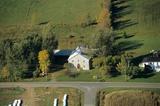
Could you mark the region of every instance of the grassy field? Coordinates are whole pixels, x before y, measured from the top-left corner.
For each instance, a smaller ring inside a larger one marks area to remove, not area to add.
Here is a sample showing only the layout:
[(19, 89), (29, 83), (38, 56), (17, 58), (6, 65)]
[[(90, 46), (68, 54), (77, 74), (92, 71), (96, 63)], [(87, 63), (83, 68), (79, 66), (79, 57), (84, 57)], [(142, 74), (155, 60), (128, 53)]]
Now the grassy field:
[[(73, 78), (74, 77), (68, 77), (70, 76), (66, 75), (64, 70), (61, 71), (56, 73), (62, 73), (60, 74), (57, 76), (56, 76), (54, 80), (61, 81), (91, 81), (89, 82), (98, 81), (102, 81), (99, 79), (94, 79), (93, 76), (98, 75), (94, 73), (94, 70), (91, 71), (93, 72), (80, 72), (80, 73), (77, 77)], [(128, 80), (128, 82), (146, 82), (155, 83), (159, 83), (160, 81), (160, 73), (156, 73), (154, 74), (150, 74), (143, 76), (141, 76), (141, 77)], [(110, 77), (106, 76), (105, 81), (108, 82), (125, 82), (126, 80), (125, 81), (125, 77), (124, 75), (120, 75), (115, 77)], [(53, 74), (54, 76), (54, 73)]]
[(68, 106), (83, 106), (83, 102), (82, 104), (83, 101), (82, 94), (83, 96), (82, 92), (76, 89), (70, 88), (35, 88), (35, 92), (37, 96), (38, 97), (42, 100), (40, 101), (38, 101), (36, 102), (37, 106), (51, 106), (53, 103), (54, 98), (58, 98), (58, 102), (60, 102), (57, 104), (61, 106), (63, 103), (63, 97), (65, 93), (68, 95)]
[(118, 106), (116, 105), (121, 106), (159, 106), (160, 94), (160, 89), (144, 89), (140, 88), (136, 89), (130, 88), (109, 88), (105, 89), (99, 92), (97, 99), (98, 100), (97, 104), (100, 104), (97, 106)]
[(103, 2), (103, 0), (81, 0), (77, 1), (73, 0), (11, 0), (7, 1), (5, 0), (1, 0), (0, 3), (0, 15), (1, 13), (0, 20), (0, 25), (8, 25), (27, 24), (25, 23), (30, 24), (27, 22), (32, 22), (32, 24), (37, 24), (43, 22), (50, 22), (54, 24), (71, 24), (75, 25), (75, 24), (79, 23), (80, 20), (87, 17), (88, 13), (92, 18), (96, 18), (99, 13), (99, 12), (101, 9), (101, 5)]
[(68, 95), (68, 105), (71, 106), (83, 106), (83, 93), (79, 90), (72, 88), (24, 88), (26, 89), (20, 88), (1, 88), (0, 91), (0, 106), (8, 106), (8, 104), (13, 102), (16, 99), (22, 99), (23, 101), (23, 105), (28, 106), (49, 106), (53, 105), (54, 98), (58, 98), (58, 104), (61, 105), (62, 105), (63, 95), (66, 94)]
[(15, 99), (20, 99), (21, 95), (24, 93), (25, 89), (21, 88), (1, 88), (0, 91), (0, 106), (7, 106), (10, 104), (8, 103), (12, 103)]
[[(9, 37), (16, 36), (14, 35), (20, 36), (21, 34), (15, 32), (18, 30), (24, 33), (24, 29), (28, 29), (25, 25), (37, 25), (43, 23), (49, 23), (53, 32), (58, 36), (59, 42), (59, 48), (63, 49), (64, 48), (72, 48), (79, 44), (74, 44), (70, 45), (67, 37), (72, 36), (79, 36), (77, 37), (83, 36), (85, 40), (83, 41), (89, 43), (91, 38), (92, 40), (91, 35), (95, 34), (99, 27), (94, 26), (83, 28), (79, 25), (88, 19), (86, 18), (90, 15), (91, 20), (98, 18), (103, 7), (104, 1), (102, 0), (81, 0), (77, 1), (73, 0), (19, 0), (10, 0), (8, 1), (4, 0), (0, 0), (0, 26), (1, 26), (0, 31), (0, 37), (3, 38), (5, 34), (5, 36), (9, 35)], [(158, 0), (119, 0), (119, 3), (112, 3), (114, 11), (112, 13), (114, 14), (112, 18), (114, 21), (113, 27), (118, 32), (124, 33), (125, 31), (131, 37), (125, 40), (127, 41), (138, 42), (129, 50), (133, 50), (135, 53), (135, 55), (147, 54), (151, 50), (156, 49), (160, 49), (159, 44), (160, 46), (160, 29), (159, 31), (160, 23), (160, 7), (159, 9), (160, 1)], [(79, 42), (76, 40), (83, 40), (79, 38), (75, 38), (74, 41)], [(4, 26), (7, 26), (8, 30), (3, 30)], [(6, 34), (2, 33), (5, 32), (10, 31)], [(24, 25), (24, 27), (20, 26), (16, 25)], [(8, 27), (12, 25), (12, 28)], [(110, 0), (113, 1), (115, 0)]]
[(139, 48), (133, 51), (138, 55), (145, 54), (146, 54), (151, 50), (159, 50), (160, 48), (160, 41), (159, 43), (160, 37), (160, 29), (159, 31), (160, 23), (160, 7), (159, 9), (160, 1), (158, 0), (128, 0), (130, 1), (125, 0), (125, 2), (121, 2), (120, 4), (114, 4), (114, 6), (120, 9), (114, 12), (116, 14), (115, 17), (119, 17), (114, 19), (115, 21), (115, 28), (119, 33), (119, 31), (123, 33), (124, 32), (126, 32), (129, 36), (133, 36), (130, 38), (126, 40), (136, 41), (142, 44), (136, 48)]
[[(7, 1), (5, 0), (1, 0), (0, 3), (0, 39), (2, 39), (6, 37), (12, 38), (17, 37), (24, 37), (26, 31), (26, 33), (34, 31), (41, 32), (46, 29), (49, 30), (53, 30), (51, 31), (55, 34), (59, 41), (59, 47), (60, 49), (73, 48), (78, 45), (80, 45), (76, 43), (82, 40), (80, 37), (84, 38), (83, 39), (83, 43), (86, 42), (88, 43), (89, 40), (91, 35), (95, 34), (99, 27), (96, 25), (85, 27), (80, 26), (88, 20), (90, 21), (97, 20), (100, 15), (104, 5), (104, 0), (72, 0), (11, 0)], [(69, 36), (75, 36), (75, 38), (70, 40)], [(41, 36), (44, 36), (43, 32)], [(106, 0), (107, 2), (110, 0)]]

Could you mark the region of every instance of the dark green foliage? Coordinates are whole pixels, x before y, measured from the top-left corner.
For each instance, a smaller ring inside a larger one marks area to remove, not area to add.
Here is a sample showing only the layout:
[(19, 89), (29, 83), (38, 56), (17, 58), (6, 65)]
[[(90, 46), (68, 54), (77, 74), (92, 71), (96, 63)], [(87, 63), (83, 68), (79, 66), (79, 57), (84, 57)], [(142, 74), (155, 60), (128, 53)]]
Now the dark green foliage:
[(33, 72), (33, 77), (35, 78), (39, 77), (40, 73), (40, 72), (39, 68), (35, 68), (37, 69)]
[(98, 50), (98, 55), (103, 55), (104, 56), (108, 55), (112, 55), (113, 49), (114, 38), (113, 38), (112, 34), (104, 32), (105, 31), (100, 31), (98, 35), (97, 34), (98, 38), (96, 44), (95, 42), (96, 47)]
[(112, 55), (105, 57), (106, 56), (100, 57), (96, 57), (98, 58), (93, 59), (93, 67), (98, 70), (99, 70), (98, 73), (95, 74), (98, 75), (99, 79), (100, 78), (103, 82), (107, 76), (110, 77), (115, 76), (119, 74), (117, 70), (116, 71), (116, 66), (119, 62), (120, 61), (120, 57), (118, 56), (111, 56)]
[(70, 77), (74, 78), (78, 76), (79, 74), (78, 70), (74, 67), (74, 65), (70, 63), (66, 63), (65, 65), (64, 63), (64, 68), (66, 68), (66, 70), (65, 74)]
[(56, 39), (54, 34), (52, 32), (48, 33), (45, 37), (43, 37), (42, 45), (42, 49), (47, 50), (49, 52), (50, 56), (50, 60), (53, 61), (53, 56), (52, 58), (53, 50), (55, 50), (57, 48), (58, 44), (58, 43), (57, 39)]
[(119, 73), (116, 69), (116, 67), (120, 60), (120, 56), (109, 56), (107, 57), (106, 58), (106, 62), (107, 66), (111, 67), (110, 68), (109, 75), (111, 76), (115, 76), (119, 74)]
[(130, 65), (132, 66), (128, 67), (127, 72), (128, 73), (126, 73), (129, 78), (130, 79), (134, 78), (140, 75), (141, 75), (141, 74), (143, 70), (141, 69), (137, 66), (134, 66)]
[(7, 63), (7, 59), (6, 61), (7, 55), (6, 57), (7, 52), (9, 52), (13, 45), (13, 41), (10, 39), (6, 39), (1, 41), (0, 42), (0, 69)]
[(116, 68), (121, 74), (125, 75), (125, 80), (131, 79), (139, 76), (142, 75), (143, 71), (142, 69), (137, 66), (135, 66), (132, 64), (130, 65), (129, 61), (130, 63), (129, 58), (130, 60), (132, 56), (131, 56), (127, 54), (126, 55), (122, 55), (121, 58), (120, 62), (117, 64)]
[(38, 65), (38, 52), (45, 48), (42, 48), (42, 46), (44, 47), (43, 41), (45, 41), (47, 46), (48, 43), (48, 49), (51, 45), (51, 47), (50, 52), (51, 50), (51, 49), (56, 48), (57, 43), (55, 38), (54, 37), (54, 36), (42, 39), (43, 38), (36, 33), (28, 33), (26, 37), (19, 39), (15, 39), (17, 40), (10, 39), (2, 40), (0, 44), (0, 71), (5, 65), (9, 68), (10, 74), (9, 80), (14, 81), (23, 78), (28, 78), (33, 76), (33, 71), (37, 69), (36, 68)]

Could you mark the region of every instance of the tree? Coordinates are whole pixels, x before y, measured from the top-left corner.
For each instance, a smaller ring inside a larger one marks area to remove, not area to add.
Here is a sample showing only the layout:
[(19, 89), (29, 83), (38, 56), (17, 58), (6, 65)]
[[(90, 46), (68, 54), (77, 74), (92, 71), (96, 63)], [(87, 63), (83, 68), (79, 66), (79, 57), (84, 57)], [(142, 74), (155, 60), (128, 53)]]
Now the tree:
[(128, 64), (125, 56), (123, 54), (121, 57), (121, 62), (120, 60), (119, 65), (118, 63), (116, 68), (120, 73), (125, 75), (125, 80), (127, 80), (127, 76)]
[(141, 75), (142, 71), (142, 69), (137, 66), (135, 66), (131, 65), (128, 69), (126, 75), (127, 73), (128, 78), (131, 79), (136, 77), (140, 75)]
[(95, 38), (97, 39), (95, 43), (95, 47), (97, 50), (97, 55), (99, 55), (106, 56), (116, 54), (114, 53), (115, 51), (114, 47), (115, 39), (114, 37), (116, 36), (111, 32), (102, 31), (98, 32), (98, 33)]
[(106, 64), (108, 67), (108, 75), (113, 76), (115, 76), (119, 74), (119, 72), (117, 72), (116, 67), (120, 60), (120, 57), (118, 56), (110, 56), (112, 55), (106, 57)]
[(108, 74), (110, 77), (111, 73), (112, 67), (110, 64), (109, 65), (107, 61), (108, 59), (104, 56), (100, 57), (98, 57), (93, 60), (93, 64), (94, 68), (98, 69), (99, 71), (98, 70), (99, 73), (98, 74), (101, 79), (101, 80), (105, 80), (105, 78)]
[(110, 20), (109, 19), (110, 15), (108, 9), (104, 8), (105, 9), (102, 9), (97, 19), (97, 23), (103, 27), (110, 27)]
[(105, 65), (106, 64), (105, 61), (105, 57), (101, 56), (101, 57), (94, 58), (93, 61), (93, 67), (95, 68), (99, 68)]
[(74, 78), (78, 76), (79, 75), (79, 71), (75, 68), (77, 67), (74, 67), (74, 65), (70, 63), (65, 63), (64, 66), (65, 70), (66, 68), (65, 74), (70, 77)]
[(58, 44), (58, 43), (57, 39), (56, 39), (54, 34), (51, 32), (49, 33), (44, 37), (43, 36), (42, 49), (43, 49), (48, 51), (50, 55), (54, 52), (52, 51), (57, 48)]
[(7, 80), (8, 80), (8, 79), (10, 75), (10, 74), (9, 70), (7, 66), (4, 66), (1, 71), (0, 74), (1, 78)]
[(104, 81), (107, 73), (107, 66), (105, 65), (99, 68), (99, 76), (100, 74), (99, 78), (100, 76), (100, 80)]
[(5, 40), (1, 40), (0, 43), (0, 68), (3, 68), (7, 63), (6, 59), (7, 55), (7, 50), (12, 48), (13, 44), (13, 40), (9, 39), (3, 39)]
[[(8, 67), (11, 71), (11, 79), (14, 80), (21, 79), (19, 78), (29, 77), (33, 76), (32, 73), (36, 68), (38, 63), (38, 53), (41, 49), (42, 42), (42, 38), (37, 34), (36, 33), (32, 33), (30, 34), (25, 36), (24, 38), (15, 40), (11, 47), (6, 48), (5, 53), (6, 51), (6, 55), (5, 57), (6, 63)], [(12, 41), (13, 43), (13, 40)]]
[(49, 54), (47, 50), (43, 50), (39, 52), (38, 57), (39, 63), (39, 67), (41, 71), (43, 76), (46, 75), (47, 75), (49, 68), (50, 62), (49, 58)]

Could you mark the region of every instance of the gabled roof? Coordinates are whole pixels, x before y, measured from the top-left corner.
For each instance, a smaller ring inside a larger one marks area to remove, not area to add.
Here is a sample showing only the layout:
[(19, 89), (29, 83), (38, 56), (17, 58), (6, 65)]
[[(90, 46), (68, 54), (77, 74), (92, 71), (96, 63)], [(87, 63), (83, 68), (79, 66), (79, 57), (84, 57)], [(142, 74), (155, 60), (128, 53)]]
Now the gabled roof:
[(147, 57), (145, 58), (144, 58), (142, 62), (160, 62), (160, 57)]
[(77, 47), (76, 50), (75, 49), (69, 57), (68, 60), (72, 59), (73, 58), (78, 55), (80, 55), (85, 58), (87, 59), (91, 59), (91, 57), (89, 57), (86, 55), (84, 55), (79, 47)]
[(142, 62), (160, 62), (160, 53), (158, 51), (157, 53), (153, 53), (151, 56), (144, 58)]

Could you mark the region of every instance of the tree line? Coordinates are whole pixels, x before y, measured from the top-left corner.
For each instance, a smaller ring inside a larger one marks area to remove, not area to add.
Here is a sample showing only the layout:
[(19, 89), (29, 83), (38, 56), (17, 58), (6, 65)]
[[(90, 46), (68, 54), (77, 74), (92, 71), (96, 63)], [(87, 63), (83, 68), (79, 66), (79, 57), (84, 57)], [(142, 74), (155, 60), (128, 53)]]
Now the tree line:
[[(44, 61), (40, 58), (44, 56), (43, 55), (44, 49), (48, 54), (48, 61), (49, 59), (52, 63), (52, 51), (57, 48), (58, 42), (56, 39), (54, 34), (53, 33), (49, 33), (45, 36), (42, 37), (42, 36), (35, 32), (34, 32), (24, 35), (26, 36), (22, 38), (10, 39), (11, 38), (1, 40), (0, 43), (0, 78), (3, 80), (15, 81), (20, 79), (23, 78), (33, 77), (34, 73), (36, 73), (37, 70), (41, 70), (38, 68), (44, 68), (44, 67), (41, 63)], [(45, 59), (47, 58), (42, 58)], [(41, 54), (40, 52), (41, 50)]]
[[(97, 39), (95, 41), (93, 44), (93, 48), (96, 48), (96, 52), (94, 54), (93, 63), (92, 65), (94, 69), (98, 70), (97, 74), (100, 80), (105, 80), (106, 76), (111, 77), (119, 75), (124, 75), (126, 80), (137, 77), (138, 75), (142, 74), (143, 70), (141, 69), (137, 66), (132, 63), (131, 64), (131, 59), (132, 61), (133, 57), (132, 53), (128, 52), (125, 51), (128, 51), (123, 48), (127, 48), (128, 45), (135, 45), (133, 44), (127, 44), (124, 39), (126, 39), (122, 34), (120, 37), (120, 35), (112, 31), (108, 31), (102, 30), (103, 31), (99, 31), (98, 34), (93, 37)], [(120, 46), (122, 43), (127, 45)]]

